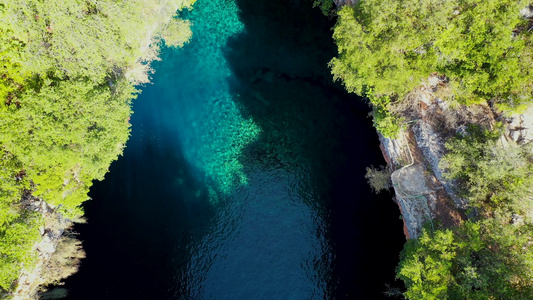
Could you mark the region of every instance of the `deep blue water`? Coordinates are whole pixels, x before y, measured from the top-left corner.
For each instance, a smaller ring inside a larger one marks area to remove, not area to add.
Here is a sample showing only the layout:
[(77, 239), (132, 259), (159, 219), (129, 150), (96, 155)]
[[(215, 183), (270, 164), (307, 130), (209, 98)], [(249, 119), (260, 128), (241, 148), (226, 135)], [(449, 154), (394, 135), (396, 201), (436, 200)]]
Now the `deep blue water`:
[(85, 208), (89, 222), (76, 227), (87, 253), (79, 272), (65, 282), (71, 299), (381, 299), (385, 283), (394, 283), (394, 271), (403, 242), (402, 227), (397, 207), (387, 195), (372, 195), (364, 180), (365, 166), (383, 164), (376, 135), (367, 116), (368, 108), (362, 101), (332, 82), (326, 63), (336, 54), (329, 29), (333, 24), (307, 1), (268, 1), (198, 0), (193, 11), (184, 13), (194, 24), (192, 41), (182, 49), (163, 49), (161, 61), (154, 64), (153, 84), (142, 87), (142, 94), (134, 101), (131, 137), (123, 156), (112, 165), (104, 181), (95, 183)]

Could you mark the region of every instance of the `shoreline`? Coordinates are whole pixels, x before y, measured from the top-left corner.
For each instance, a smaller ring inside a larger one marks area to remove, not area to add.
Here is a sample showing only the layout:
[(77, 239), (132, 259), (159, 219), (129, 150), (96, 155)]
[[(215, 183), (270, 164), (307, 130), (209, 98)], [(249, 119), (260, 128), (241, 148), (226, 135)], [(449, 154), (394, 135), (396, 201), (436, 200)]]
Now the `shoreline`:
[[(79, 262), (85, 255), (80, 241), (73, 237), (65, 236), (75, 223), (84, 222), (83, 216), (76, 220), (68, 220), (44, 200), (30, 194), (22, 196), (21, 204), (28, 210), (39, 212), (43, 219), (43, 226), (39, 227), (41, 238), (33, 247), (33, 252), (37, 252), (38, 256), (37, 261), (33, 267), (29, 269), (23, 267), (18, 277), (15, 288), (12, 292), (5, 295), (15, 300), (38, 299), (45, 290), (44, 287), (60, 283), (64, 279), (77, 272)], [(158, 21), (150, 25), (148, 29), (143, 31), (144, 35), (140, 38), (139, 57), (130, 68), (117, 71), (136, 86), (148, 83), (153, 71), (149, 64), (155, 60), (159, 60), (159, 46), (161, 39), (158, 31), (182, 10), (192, 8), (192, 3), (184, 7), (177, 2), (171, 3), (165, 2), (152, 6), (149, 13), (161, 16)], [(72, 255), (72, 260), (65, 265), (51, 271), (50, 265), (55, 256), (62, 255), (57, 253), (58, 245), (66, 240), (77, 249), (67, 251), (76, 251)], [(49, 272), (57, 272), (61, 274), (54, 273), (54, 277), (50, 276)]]

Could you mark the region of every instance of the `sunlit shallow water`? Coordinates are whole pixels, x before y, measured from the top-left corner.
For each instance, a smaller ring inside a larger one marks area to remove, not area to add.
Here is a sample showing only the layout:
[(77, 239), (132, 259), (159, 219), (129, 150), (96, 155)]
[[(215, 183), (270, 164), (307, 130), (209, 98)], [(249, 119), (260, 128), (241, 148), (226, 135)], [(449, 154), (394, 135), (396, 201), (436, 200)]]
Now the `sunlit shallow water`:
[(363, 177), (365, 166), (382, 163), (375, 134), (366, 115), (368, 109), (333, 83), (326, 67), (327, 60), (334, 55), (329, 22), (307, 2), (275, 3), (267, 1), (198, 0), (194, 11), (183, 14), (194, 23), (192, 41), (183, 49), (164, 49), (161, 62), (154, 63), (153, 84), (146, 86), (134, 105), (131, 137), (123, 157), (113, 164), (104, 182), (96, 183), (91, 192), (93, 199), (85, 206), (90, 223), (77, 227), (88, 254), (79, 273), (70, 278), (65, 286), (71, 299), (380, 299), (385, 282), (391, 282), (402, 239), (397, 209), (387, 196), (379, 198), (370, 194)]

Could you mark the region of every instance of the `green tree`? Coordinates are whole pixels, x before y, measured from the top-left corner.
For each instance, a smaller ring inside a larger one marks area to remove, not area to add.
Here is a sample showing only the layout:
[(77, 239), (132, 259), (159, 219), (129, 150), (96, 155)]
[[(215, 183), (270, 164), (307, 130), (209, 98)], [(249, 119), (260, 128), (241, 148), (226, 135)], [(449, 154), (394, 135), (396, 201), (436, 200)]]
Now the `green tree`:
[[(448, 177), (455, 180), (460, 188), (460, 195), (468, 199), (473, 211), (471, 220), (464, 222), (458, 227), (438, 230), (434, 232), (424, 231), (419, 239), (409, 241), (405, 247), (398, 270), (398, 275), (406, 284), (407, 290), (405, 294), (409, 299), (508, 299), (533, 299), (533, 221), (530, 214), (533, 207), (533, 181), (532, 177), (533, 161), (531, 144), (519, 146), (515, 144), (502, 142), (500, 124), (491, 132), (476, 126), (470, 126), (464, 134), (460, 134), (446, 143), (448, 152), (441, 161), (441, 165), (445, 170)], [(440, 270), (433, 274), (433, 269)]]
[(35, 213), (28, 212), (25, 207), (37, 196), (72, 220), (82, 214), (79, 204), (88, 199), (87, 192), (93, 180), (102, 180), (111, 162), (121, 154), (129, 135), (130, 104), (137, 92), (134, 84), (147, 82), (150, 62), (156, 59), (161, 38), (167, 38), (169, 45), (181, 46), (192, 36), (188, 22), (173, 18), (177, 10), (191, 7), (193, 0), (106, 0), (102, 1), (90, 0), (0, 0), (0, 245), (0, 294), (9, 291), (22, 268), (30, 268), (35, 257), (32, 247), (40, 237), (38, 229), (43, 219)]
[(371, 87), (377, 97), (386, 95), (395, 100), (400, 100), (410, 91), (421, 84), (432, 74), (445, 75), (456, 99), (466, 104), (492, 100), (508, 108), (531, 102), (533, 89), (532, 33), (527, 26), (528, 20), (521, 17), (519, 11), (530, 3), (524, 0), (492, 0), (488, 1), (472, 0), (410, 0), (396, 1), (364, 0), (351, 7), (345, 6), (339, 12), (333, 36), (338, 46), (339, 56), (330, 62), (334, 78), (342, 80), (348, 90), (363, 95)]
[(313, 5), (313, 7), (317, 7), (320, 8), (320, 9), (324, 15), (328, 16), (332, 14), (334, 10), (335, 6), (335, 4), (333, 0), (314, 0)]
[(533, 241), (531, 224), (518, 225), (509, 223), (506, 219), (489, 219), (478, 222), (466, 221), (458, 227), (450, 229), (442, 229), (431, 232), (428, 228), (424, 229), (421, 236), (417, 239), (408, 241), (405, 246), (397, 272), (397, 277), (404, 281), (407, 289), (404, 295), (410, 300), (425, 299), (530, 299), (533, 295), (533, 251), (529, 245)]
[(448, 292), (448, 287), (453, 279), (451, 271), (452, 271), (453, 263), (457, 255), (457, 245), (454, 241), (454, 236), (452, 230), (439, 231), (432, 233), (426, 229), (418, 239), (408, 241), (401, 256), (401, 260), (398, 268), (397, 277), (403, 280), (407, 288), (405, 295), (408, 299), (445, 299)]
[[(450, 92), (442, 97), (453, 98), (463, 105), (490, 101), (503, 110), (516, 111), (533, 100), (533, 46), (531, 21), (520, 16), (520, 10), (532, 3), (525, 0), (408, 0), (396, 1), (364, 0), (352, 6), (344, 6), (338, 13), (338, 20), (333, 35), (340, 54), (329, 63), (335, 80), (341, 80), (349, 91), (368, 97), (373, 106), (374, 124), (384, 135), (392, 137), (398, 132), (399, 117), (393, 113), (406, 96), (433, 76), (444, 78)], [(470, 127), (467, 133), (450, 140), (446, 145), (448, 151), (441, 163), (448, 177), (456, 181), (461, 196), (469, 200), (473, 217), (455, 228), (441, 228), (433, 232), (425, 228), (420, 237), (406, 242), (396, 276), (404, 281), (407, 289), (404, 295), (410, 299), (533, 299), (533, 236), (531, 214), (533, 207), (533, 149), (531, 144), (520, 146), (502, 141), (500, 130), (487, 131), (477, 127)], [(329, 4), (319, 0), (315, 4)]]
[(524, 216), (533, 209), (533, 201), (530, 197), (533, 193), (533, 146), (529, 144), (519, 146), (513, 143), (504, 144), (500, 138), (500, 130), (490, 131), (484, 130), (476, 126), (470, 126), (466, 134), (460, 134), (446, 143), (446, 148), (450, 151), (442, 158), (441, 167), (445, 169), (447, 178), (458, 180), (460, 195), (468, 199), (471, 206), (480, 209), (489, 215), (495, 210), (508, 210)]
[(165, 45), (172, 47), (182, 47), (186, 43), (187, 43), (192, 35), (191, 28), (190, 30), (191, 25), (190, 21), (174, 18), (163, 27), (162, 27), (160, 31), (161, 38), (165, 41)]
[(41, 224), (39, 215), (23, 211), (19, 214), (12, 212), (7, 214), (2, 206), (2, 220), (0, 224), (0, 291), (7, 291), (13, 287), (13, 279), (18, 277), (21, 267), (31, 268), (37, 259), (37, 253), (31, 251), (35, 242), (40, 238), (38, 227)]

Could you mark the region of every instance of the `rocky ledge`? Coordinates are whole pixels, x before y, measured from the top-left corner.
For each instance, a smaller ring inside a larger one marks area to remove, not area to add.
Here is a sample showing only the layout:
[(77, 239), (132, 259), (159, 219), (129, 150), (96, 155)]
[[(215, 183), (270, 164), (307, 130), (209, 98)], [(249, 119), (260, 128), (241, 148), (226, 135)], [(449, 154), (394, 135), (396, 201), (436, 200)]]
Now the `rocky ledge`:
[(505, 125), (505, 133), (502, 139), (502, 143), (512, 143), (523, 144), (533, 141), (533, 106), (529, 106), (523, 113), (511, 117), (505, 116), (495, 110), (489, 104), (450, 107), (448, 103), (439, 98), (437, 91), (444, 83), (444, 78), (432, 77), (428, 83), (412, 93), (402, 109), (405, 122), (401, 125), (402, 130), (398, 137), (394, 139), (386, 138), (380, 135), (381, 147), (382, 152), (392, 173), (391, 177), (395, 194), (394, 200), (399, 206), (403, 217), (404, 227), (404, 232), (407, 238), (417, 238), (426, 222), (435, 220), (447, 227), (457, 225), (467, 217), (463, 214), (467, 203), (457, 195), (456, 183), (444, 177), (444, 170), (438, 165), (446, 152), (445, 141), (449, 138), (465, 130), (467, 125), (474, 124), (490, 129), (499, 121)]

